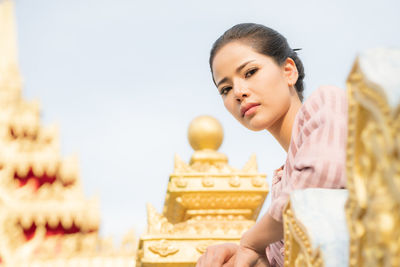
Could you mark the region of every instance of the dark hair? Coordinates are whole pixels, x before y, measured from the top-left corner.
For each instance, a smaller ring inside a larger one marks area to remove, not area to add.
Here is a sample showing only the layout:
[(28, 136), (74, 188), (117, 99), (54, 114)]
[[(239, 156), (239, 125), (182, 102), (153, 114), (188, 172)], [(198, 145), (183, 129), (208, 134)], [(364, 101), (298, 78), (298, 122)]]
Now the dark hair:
[(282, 65), (286, 60), (287, 58), (291, 58), (295, 62), (298, 72), (298, 79), (295, 85), (295, 88), (301, 101), (303, 100), (303, 93), (304, 89), (303, 85), (304, 73), (304, 67), (296, 52), (299, 49), (291, 49), (285, 37), (276, 31), (263, 25), (252, 23), (241, 23), (243, 24), (238, 24), (229, 29), (221, 36), (216, 40), (211, 49), (209, 62), (212, 73), (212, 63), (217, 52), (225, 45), (233, 41), (241, 41), (249, 43), (257, 52), (272, 57), (278, 65)]

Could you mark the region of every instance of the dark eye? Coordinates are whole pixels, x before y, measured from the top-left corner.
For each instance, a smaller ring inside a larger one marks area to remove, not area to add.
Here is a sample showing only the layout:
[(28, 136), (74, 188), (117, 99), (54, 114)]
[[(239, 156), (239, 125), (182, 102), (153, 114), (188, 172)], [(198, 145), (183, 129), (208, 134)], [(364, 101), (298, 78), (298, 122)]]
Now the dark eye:
[(229, 86), (225, 86), (227, 87), (223, 87), (220, 91), (221, 96), (222, 95), (225, 95), (233, 88)]
[(256, 68), (248, 70), (245, 74), (245, 78), (249, 78), (250, 77), (257, 72), (257, 70), (259, 69)]

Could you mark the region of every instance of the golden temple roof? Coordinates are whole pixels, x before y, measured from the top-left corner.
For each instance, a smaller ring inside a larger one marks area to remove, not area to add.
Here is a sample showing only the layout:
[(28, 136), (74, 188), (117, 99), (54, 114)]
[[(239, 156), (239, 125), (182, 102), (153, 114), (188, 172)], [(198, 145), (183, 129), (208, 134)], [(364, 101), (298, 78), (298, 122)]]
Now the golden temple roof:
[(147, 231), (141, 238), (139, 245), (137, 265), (143, 267), (158, 266), (193, 266), (208, 245), (220, 242), (239, 242), (241, 235), (254, 224), (269, 190), (265, 179), (266, 175), (258, 172), (256, 158), (254, 154), (242, 169), (238, 169), (229, 165), (227, 155), (217, 151), (223, 140), (223, 129), (221, 125), (215, 118), (208, 116), (201, 116), (194, 119), (190, 124), (188, 131), (189, 142), (195, 151), (194, 152), (189, 163), (184, 162), (179, 156), (175, 155), (174, 171), (170, 176), (164, 204), (163, 214), (158, 213), (152, 205), (148, 203), (148, 226)]

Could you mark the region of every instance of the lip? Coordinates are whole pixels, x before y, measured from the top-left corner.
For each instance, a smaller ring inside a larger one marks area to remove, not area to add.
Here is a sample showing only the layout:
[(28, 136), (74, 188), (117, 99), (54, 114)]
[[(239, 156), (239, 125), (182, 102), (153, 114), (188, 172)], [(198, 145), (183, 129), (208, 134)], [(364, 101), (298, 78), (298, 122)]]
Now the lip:
[(257, 106), (261, 105), (257, 103), (249, 103), (247, 104), (246, 104), (242, 106), (241, 105), (240, 112), (242, 117), (243, 117), (253, 114), (255, 111)]

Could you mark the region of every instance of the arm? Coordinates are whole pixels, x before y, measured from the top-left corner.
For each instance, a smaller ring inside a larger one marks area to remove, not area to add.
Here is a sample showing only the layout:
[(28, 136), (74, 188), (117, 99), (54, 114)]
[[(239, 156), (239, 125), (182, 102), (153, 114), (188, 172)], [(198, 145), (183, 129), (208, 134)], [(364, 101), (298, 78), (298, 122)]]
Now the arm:
[(265, 250), (268, 245), (275, 242), (280, 241), (283, 237), (283, 226), (282, 222), (277, 221), (270, 216), (267, 212), (259, 221), (242, 236), (240, 246), (251, 249), (260, 254), (265, 254)]
[(240, 245), (237, 250), (235, 254), (235, 258), (234, 265), (230, 265), (228, 266), (241, 267), (250, 267), (254, 266), (261, 267), (268, 267), (269, 263), (266, 256), (265, 250), (268, 245), (277, 241), (281, 240), (283, 236), (283, 225), (281, 222), (277, 221), (271, 217), (267, 212), (252, 228), (245, 232), (241, 239)]
[(208, 247), (206, 253), (199, 258), (196, 267), (218, 267), (222, 266), (227, 267), (232, 267), (265, 266), (269, 266), (269, 265), (265, 252), (266, 247), (270, 244), (280, 240), (283, 238), (283, 223), (274, 220), (267, 212), (253, 227), (243, 234), (241, 241), (239, 246), (235, 244), (226, 243)]
[(235, 260), (235, 256), (239, 247), (237, 244), (231, 243), (224, 243), (207, 247), (206, 252), (199, 258), (197, 262), (196, 267), (222, 267), (220, 266), (228, 267), (233, 266), (234, 260)]

